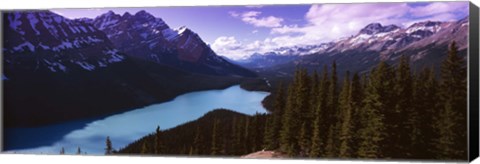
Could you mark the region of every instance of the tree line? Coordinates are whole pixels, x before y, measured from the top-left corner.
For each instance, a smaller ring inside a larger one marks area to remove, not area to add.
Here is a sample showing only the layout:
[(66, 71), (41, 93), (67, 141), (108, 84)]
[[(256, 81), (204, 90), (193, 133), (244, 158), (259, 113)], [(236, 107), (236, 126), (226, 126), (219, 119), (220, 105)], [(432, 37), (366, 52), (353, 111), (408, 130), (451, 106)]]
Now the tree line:
[(153, 155), (157, 154), (168, 155), (182, 155), (201, 156), (205, 155), (228, 156), (238, 156), (261, 150), (263, 145), (263, 139), (267, 114), (262, 114), (258, 113), (252, 116), (239, 113), (226, 109), (215, 109), (196, 120), (183, 124), (171, 129), (163, 130), (157, 128), (156, 132), (146, 136), (136, 141), (117, 151), (113, 151), (110, 146), (111, 151), (106, 154), (134, 154)]
[(412, 71), (408, 57), (402, 56), (397, 66), (392, 66), (382, 61), (368, 73), (362, 74), (346, 72), (342, 82), (338, 81), (335, 62), (332, 63), (330, 71), (326, 65), (320, 75), (316, 72), (309, 74), (306, 69), (298, 69), (295, 74), (293, 82), (284, 88), (280, 86), (276, 92), (274, 103), (274, 110), (268, 119), (265, 137), (265, 145), (266, 149), (282, 151), (293, 157), (332, 158), (375, 158), (398, 159), (466, 159), (467, 155), (467, 124), (466, 119), (467, 103), (466, 70), (464, 59), (459, 55), (457, 46), (454, 41), (449, 47), (448, 54), (441, 66), (438, 79), (434, 68), (425, 68), (418, 72)]

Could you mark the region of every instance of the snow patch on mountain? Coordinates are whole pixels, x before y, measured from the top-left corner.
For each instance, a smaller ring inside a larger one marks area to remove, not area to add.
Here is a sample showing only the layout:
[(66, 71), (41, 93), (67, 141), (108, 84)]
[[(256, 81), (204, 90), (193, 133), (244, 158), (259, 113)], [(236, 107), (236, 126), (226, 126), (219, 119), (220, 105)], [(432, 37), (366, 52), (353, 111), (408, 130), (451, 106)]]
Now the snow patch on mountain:
[(91, 71), (95, 70), (95, 66), (84, 61), (76, 61), (78, 62), (74, 62), (77, 64), (82, 67), (82, 68), (86, 70)]
[(169, 28), (168, 28), (164, 30), (163, 29), (162, 33), (166, 40), (167, 39), (169, 41), (173, 41), (177, 36), (178, 38), (178, 33), (175, 31)]
[(29, 19), (30, 23), (31, 26), (34, 31), (35, 31), (36, 35), (38, 35), (41, 33), (36, 29), (35, 25), (36, 27), (36, 25), (39, 21), (36, 17), (35, 15), (30, 13), (31, 14), (27, 14), (27, 18)]
[(19, 19), (21, 15), (19, 14), (21, 13), (15, 12), (14, 13), (8, 16), (8, 20), (10, 21), (10, 28), (11, 28), (16, 31), (23, 35), (25, 34), (25, 32), (20, 30), (20, 29), (17, 28), (21, 25), (22, 25), (22, 23)]
[(22, 52), (26, 49), (23, 49), (26, 47), (27, 48), (32, 52), (36, 51), (35, 50), (35, 46), (31, 43), (27, 41), (28, 42), (25, 42), (15, 47), (13, 47), (13, 50), (17, 51)]
[[(12, 38), (16, 38), (7, 40), (4, 45), (3, 50), (5, 64), (9, 66), (12, 71), (17, 67), (22, 67), (22, 69), (29, 69), (32, 71), (37, 71), (41, 69), (57, 73), (68, 73), (68, 71), (76, 68), (69, 68), (73, 65), (78, 65), (81, 70), (92, 71), (101, 67), (107, 67), (109, 64), (124, 61), (125, 57), (120, 54), (113, 46), (105, 35), (90, 24), (77, 20), (71, 20), (49, 11), (15, 11), (13, 12), (5, 12), (5, 27), (10, 27), (5, 29), (5, 37)], [(13, 60), (19, 56), (28, 60)], [(10, 61), (16, 61), (15, 65)], [(90, 19), (84, 19), (86, 22)]]

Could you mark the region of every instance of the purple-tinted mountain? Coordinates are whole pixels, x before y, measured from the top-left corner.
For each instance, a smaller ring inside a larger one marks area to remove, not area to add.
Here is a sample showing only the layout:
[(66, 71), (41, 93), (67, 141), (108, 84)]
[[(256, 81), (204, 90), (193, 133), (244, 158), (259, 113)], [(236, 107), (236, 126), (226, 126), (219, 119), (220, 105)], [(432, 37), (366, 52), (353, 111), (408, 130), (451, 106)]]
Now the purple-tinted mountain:
[[(126, 58), (118, 52), (114, 47), (104, 33), (91, 25), (78, 21), (70, 20), (51, 12), (13, 12), (4, 15), (4, 19), (5, 27), (3, 32), (4, 36), (4, 43), (3, 47), (4, 59), (4, 67), (6, 72), (13, 71), (42, 72), (59, 72), (66, 73), (79, 70), (91, 71), (99, 68), (106, 67), (114, 63), (123, 61)], [(16, 76), (16, 74), (7, 75), (7, 77), (12, 76)]]
[(133, 15), (127, 12), (122, 15), (116, 14), (111, 11), (101, 15), (92, 20), (95, 27), (103, 31), (116, 47), (121, 51), (132, 57), (170, 66), (184, 70), (203, 74), (237, 76), (255, 76), (254, 73), (244, 68), (231, 63), (215, 54), (215, 53), (207, 44), (203, 42), (199, 35), (186, 27), (181, 27), (177, 29), (172, 29), (160, 18), (156, 18), (147, 12), (142, 10)]
[[(105, 33), (88, 23), (88, 19), (80, 20), (71, 20), (49, 11), (16, 11), (2, 13), (3, 61), (3, 71), (2, 75), (4, 99), (4, 122), (6, 127), (38, 126), (72, 120), (103, 116), (169, 100), (181, 94), (193, 91), (224, 88), (242, 82), (240, 78), (224, 76), (208, 76), (189, 72), (126, 55), (111, 42)], [(183, 40), (178, 38), (179, 43)]]

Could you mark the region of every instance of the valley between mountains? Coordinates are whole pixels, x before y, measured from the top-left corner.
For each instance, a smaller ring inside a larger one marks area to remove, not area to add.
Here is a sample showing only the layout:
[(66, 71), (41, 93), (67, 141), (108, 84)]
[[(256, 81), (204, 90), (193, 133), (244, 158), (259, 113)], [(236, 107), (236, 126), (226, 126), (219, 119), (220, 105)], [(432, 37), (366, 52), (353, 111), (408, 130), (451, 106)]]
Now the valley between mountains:
[[(3, 101), (3, 126), (16, 134), (32, 134), (42, 128), (63, 133), (39, 143), (25, 143), (11, 136), (11, 150), (34, 148), (57, 151), (61, 154), (109, 154), (243, 156), (255, 152), (265, 150), (273, 156), (306, 158), (431, 159), (466, 160), (466, 111), (466, 75), (469, 21), (467, 17), (453, 21), (420, 21), (405, 27), (372, 22), (353, 35), (322, 43), (275, 48), (271, 52), (256, 53), (240, 59), (232, 59), (219, 55), (202, 39), (202, 35), (185, 26), (173, 29), (162, 19), (142, 10), (135, 13), (117, 13), (110, 11), (93, 18), (70, 19), (49, 10), (11, 11), (2, 13)], [(169, 122), (167, 128), (154, 125), (139, 125), (147, 123)], [(174, 124), (169, 121), (182, 116), (190, 118)], [(71, 134), (90, 135), (86, 142)], [(181, 108), (175, 115), (166, 115), (176, 107)], [(116, 133), (110, 129), (129, 131), (133, 134)], [(66, 124), (76, 126), (61, 130), (56, 128)], [(82, 122), (81, 128), (77, 127), (76, 121)]]

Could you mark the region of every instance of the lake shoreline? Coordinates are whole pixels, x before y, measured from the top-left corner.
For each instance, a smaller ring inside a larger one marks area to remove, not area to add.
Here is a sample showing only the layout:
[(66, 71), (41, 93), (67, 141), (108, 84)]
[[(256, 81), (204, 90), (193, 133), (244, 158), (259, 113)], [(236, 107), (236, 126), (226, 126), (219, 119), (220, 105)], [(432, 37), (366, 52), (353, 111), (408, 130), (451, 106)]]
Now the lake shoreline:
[[(254, 114), (254, 111), (262, 110), (264, 112), (268, 112), (261, 102), (270, 94), (269, 92), (259, 91), (248, 91), (240, 87), (240, 85), (233, 85), (224, 89), (218, 89), (203, 91), (195, 91), (180, 95), (168, 102), (155, 104), (107, 116), (92, 122), (86, 123), (84, 129), (88, 129), (94, 127), (99, 127), (101, 125), (109, 126), (114, 124), (108, 122), (116, 119), (135, 118), (137, 119), (136, 123), (129, 122), (126, 126), (144, 126), (144, 120), (152, 119), (155, 122), (162, 118), (151, 118), (152, 114), (141, 114), (147, 112), (154, 112), (160, 110), (159, 113), (178, 113), (172, 115), (182, 115), (182, 117), (174, 118), (175, 125), (174, 127), (171, 121), (162, 126), (166, 129), (173, 128), (178, 125), (182, 124), (200, 117), (203, 111), (207, 112), (215, 109), (225, 107), (236, 108), (235, 111), (248, 114)], [(211, 97), (213, 104), (200, 105), (201, 111), (200, 109), (192, 110), (191, 107), (195, 107), (195, 102), (203, 102)], [(18, 150), (14, 147), (20, 148), (20, 147), (24, 148), (27, 146), (8, 146), (9, 141), (7, 139), (5, 143), (8, 147), (7, 151), (14, 151)], [(71, 128), (71, 132), (65, 135), (62, 139), (68, 141), (68, 140), (72, 133), (81, 133), (77, 130)], [(173, 105), (176, 101), (180, 102), (180, 107), (171, 109), (168, 105)], [(246, 100), (239, 102), (233, 100), (232, 96), (235, 97), (241, 97)], [(94, 140), (105, 142), (103, 138), (96, 137)], [(95, 132), (90, 132), (87, 134), (95, 137)], [(147, 129), (148, 132), (152, 131), (154, 127)], [(139, 130), (137, 129), (131, 129), (132, 133)], [(57, 142), (52, 142), (53, 146), (58, 145)], [(168, 118), (169, 114), (165, 114), (167, 117), (163, 117), (163, 119)], [(131, 117), (123, 116), (125, 115), (134, 115)], [(222, 98), (226, 101), (217, 101)], [(12, 131), (11, 127), (10, 129), (6, 129), (6, 131)], [(258, 95), (253, 97), (247, 95)], [(257, 105), (246, 105), (252, 103)], [(99, 133), (103, 133), (105, 131), (99, 131)], [(39, 148), (43, 150), (45, 146)], [(245, 106), (241, 107), (242, 102)], [(112, 131), (112, 133), (117, 133), (116, 131)], [(106, 131), (111, 130), (107, 128)], [(33, 149), (31, 147), (26, 149)], [(189, 100), (195, 100), (192, 102)], [(162, 106), (168, 106), (166, 107), (160, 107)], [(120, 141), (121, 143), (126, 141)], [(19, 150), (21, 152), (24, 150)]]

